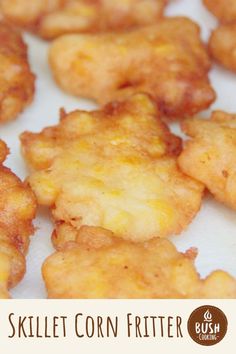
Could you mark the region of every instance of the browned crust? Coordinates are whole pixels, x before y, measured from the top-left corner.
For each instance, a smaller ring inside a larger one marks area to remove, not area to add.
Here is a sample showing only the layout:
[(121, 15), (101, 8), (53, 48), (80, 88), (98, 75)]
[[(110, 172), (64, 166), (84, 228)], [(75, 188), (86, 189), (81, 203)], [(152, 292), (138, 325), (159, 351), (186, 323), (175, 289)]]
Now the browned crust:
[(0, 123), (14, 119), (32, 102), (35, 88), (34, 87), (35, 77), (32, 73), (28, 62), (27, 47), (22, 38), (21, 34), (11, 26), (5, 22), (0, 22), (0, 83), (1, 87), (0, 94)]

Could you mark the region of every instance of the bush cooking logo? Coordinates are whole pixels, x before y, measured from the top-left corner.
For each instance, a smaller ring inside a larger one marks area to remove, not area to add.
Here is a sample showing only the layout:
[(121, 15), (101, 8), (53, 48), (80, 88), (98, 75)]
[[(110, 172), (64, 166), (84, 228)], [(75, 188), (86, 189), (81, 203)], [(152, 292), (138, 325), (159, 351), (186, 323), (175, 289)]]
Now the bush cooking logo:
[(210, 306), (202, 306), (193, 311), (189, 318), (188, 323), (188, 330), (189, 334), (194, 341), (199, 344), (205, 346), (211, 346), (216, 344), (220, 342), (225, 336), (227, 331), (228, 323), (227, 319), (224, 313), (218, 307)]

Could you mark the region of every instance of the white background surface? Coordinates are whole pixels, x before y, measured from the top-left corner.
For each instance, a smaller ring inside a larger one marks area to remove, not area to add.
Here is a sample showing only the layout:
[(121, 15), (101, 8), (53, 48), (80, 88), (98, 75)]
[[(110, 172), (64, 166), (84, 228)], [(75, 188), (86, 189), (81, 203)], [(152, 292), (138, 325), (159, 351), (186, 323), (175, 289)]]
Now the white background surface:
[[(7, 142), (11, 152), (6, 164), (19, 176), (24, 179), (27, 175), (27, 170), (20, 153), (19, 134), (26, 130), (39, 131), (46, 126), (56, 124), (58, 120), (60, 107), (64, 107), (68, 111), (78, 108), (92, 109), (95, 105), (89, 101), (76, 99), (65, 94), (53, 83), (47, 62), (47, 52), (48, 44), (26, 33), (25, 38), (29, 46), (30, 59), (33, 71), (37, 75), (36, 96), (33, 103), (16, 121), (0, 127), (0, 137)], [(210, 271), (221, 268), (236, 276), (236, 213), (221, 205), (208, 196), (204, 201), (202, 209), (185, 233), (172, 239), (180, 251), (194, 246), (200, 249), (196, 264), (201, 275), (206, 276)], [(45, 298), (46, 294), (41, 276), (41, 266), (46, 257), (53, 252), (50, 239), (52, 229), (49, 214), (46, 210), (40, 210), (34, 224), (38, 229), (32, 240), (27, 260), (27, 272), (24, 279), (12, 292), (13, 298)], [(210, 75), (211, 81), (218, 95), (218, 98), (211, 109), (221, 109), (231, 112), (236, 112), (236, 75), (214, 65)], [(172, 0), (167, 10), (167, 15), (185, 15), (193, 19), (201, 25), (203, 39), (207, 40), (210, 32), (217, 24), (215, 19), (203, 6), (200, 0)]]

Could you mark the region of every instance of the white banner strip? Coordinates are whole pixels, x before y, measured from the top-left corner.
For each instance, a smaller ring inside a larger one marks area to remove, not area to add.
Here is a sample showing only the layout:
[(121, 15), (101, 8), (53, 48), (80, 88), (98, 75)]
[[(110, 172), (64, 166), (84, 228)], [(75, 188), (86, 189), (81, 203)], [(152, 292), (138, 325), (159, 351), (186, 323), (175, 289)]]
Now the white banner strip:
[(107, 354), (133, 353), (137, 354), (196, 353), (225, 353), (230, 354), (235, 352), (236, 344), (236, 300), (203, 300), (132, 300), (126, 301), (106, 300), (4, 300), (0, 302), (0, 345), (2, 354), (33, 354), (42, 353), (43, 350), (51, 350), (51, 353), (88, 354), (100, 353)]

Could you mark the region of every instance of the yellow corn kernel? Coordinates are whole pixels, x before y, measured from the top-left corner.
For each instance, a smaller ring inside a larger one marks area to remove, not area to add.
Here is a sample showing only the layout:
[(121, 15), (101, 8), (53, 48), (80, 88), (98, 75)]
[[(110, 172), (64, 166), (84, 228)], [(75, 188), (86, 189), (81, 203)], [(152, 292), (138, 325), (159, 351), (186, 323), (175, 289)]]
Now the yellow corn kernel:
[(10, 261), (8, 256), (0, 252), (0, 286), (1, 284), (3, 285), (7, 284), (9, 279), (10, 273)]
[(155, 48), (155, 52), (159, 54), (168, 54), (172, 52), (174, 53), (176, 52), (176, 48), (172, 45), (168, 44), (159, 45), (159, 43)]
[(73, 170), (81, 167), (82, 165), (81, 161), (67, 158), (64, 159), (60, 161), (61, 166), (58, 167), (62, 168), (61, 167), (65, 170)]
[(99, 189), (104, 188), (105, 184), (104, 186), (104, 182), (98, 179), (94, 178), (90, 178), (89, 180), (89, 177), (85, 184), (85, 187), (89, 187), (88, 188), (89, 191), (91, 187), (92, 188)]
[(125, 256), (123, 256), (120, 254), (112, 254), (111, 258), (110, 256), (109, 259), (109, 266), (115, 266), (123, 264), (126, 264), (127, 260), (126, 262)]
[(106, 196), (111, 197), (118, 197), (122, 196), (123, 192), (122, 190), (114, 189), (112, 190), (110, 190), (106, 192)]
[(23, 192), (22, 189), (18, 189), (8, 195), (7, 200), (7, 204), (13, 209), (17, 210), (17, 214), (19, 218), (27, 218), (31, 215), (32, 211), (32, 206), (30, 205), (31, 199), (28, 194)]
[(111, 230), (119, 235), (120, 234), (125, 233), (127, 227), (131, 221), (131, 214), (125, 211), (120, 211), (113, 217), (109, 219), (111, 220), (105, 222), (104, 228), (110, 229)]
[(113, 145), (117, 145), (122, 144), (129, 142), (129, 138), (123, 135), (115, 135), (117, 136), (113, 136), (111, 140), (110, 139), (110, 143)]
[(153, 102), (148, 96), (141, 94), (137, 95), (135, 95), (132, 99), (134, 104), (138, 107), (139, 111), (139, 115), (136, 119), (145, 123), (147, 122), (147, 114), (156, 115), (157, 111), (157, 109)]
[(80, 4), (77, 5), (77, 2), (74, 7), (73, 5), (68, 12), (72, 13), (73, 15), (77, 15), (77, 14), (82, 17), (94, 17), (96, 14), (95, 9), (91, 6), (84, 6)]
[(119, 54), (124, 55), (126, 55), (128, 50), (128, 48), (126, 46), (122, 45), (121, 44), (118, 48), (119, 52)]
[(131, 156), (127, 156), (121, 157), (118, 159), (121, 164), (137, 165), (141, 163), (143, 159), (139, 156), (135, 156), (129, 155)]
[(150, 146), (148, 148), (149, 153), (154, 157), (154, 156), (158, 156), (157, 157), (162, 155), (165, 154), (166, 147), (165, 143), (161, 140), (161, 138), (157, 136), (153, 136), (150, 140)]
[(159, 199), (157, 200), (152, 200), (148, 202), (148, 204), (158, 215), (158, 217), (159, 225), (161, 229), (167, 227), (172, 224), (174, 218), (175, 212), (174, 214), (174, 210), (172, 207), (168, 202), (164, 200)]
[(39, 172), (34, 174), (29, 178), (29, 182), (37, 197), (39, 204), (46, 205), (51, 205), (55, 201), (58, 191), (57, 187), (56, 189), (57, 184), (54, 182), (52, 178), (48, 176), (48, 174)]
[(94, 170), (95, 173), (100, 174), (104, 174), (106, 170), (103, 165), (98, 164), (96, 165), (95, 165), (93, 170)]

